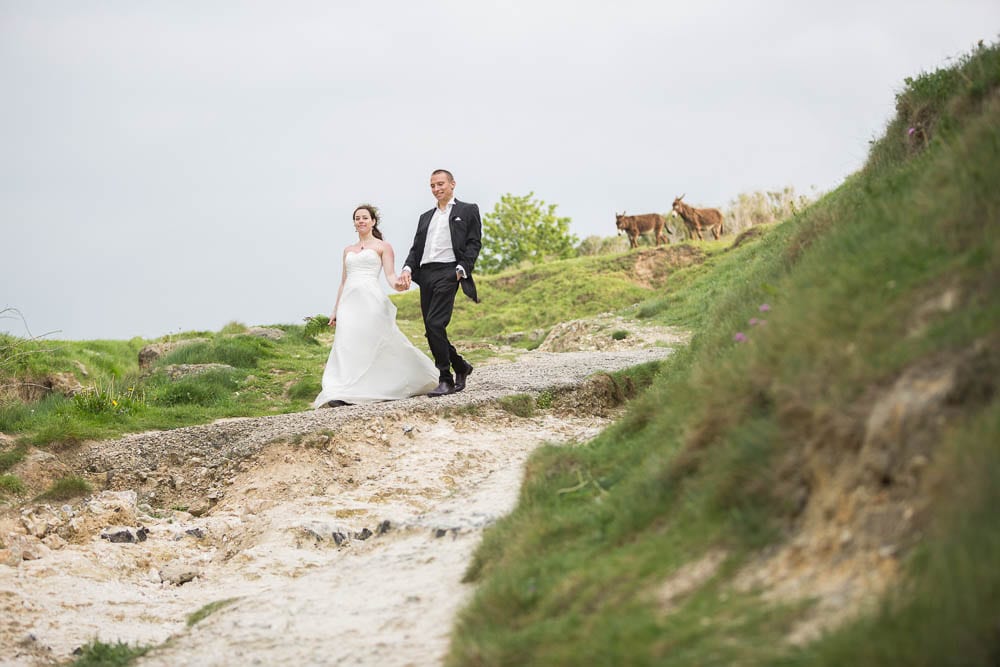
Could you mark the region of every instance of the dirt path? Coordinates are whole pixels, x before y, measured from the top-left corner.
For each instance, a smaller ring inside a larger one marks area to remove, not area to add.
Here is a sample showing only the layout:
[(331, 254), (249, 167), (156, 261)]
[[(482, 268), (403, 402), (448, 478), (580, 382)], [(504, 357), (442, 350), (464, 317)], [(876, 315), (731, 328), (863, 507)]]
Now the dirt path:
[[(422, 397), (397, 402), (250, 419), (225, 420), (209, 425), (137, 435), (85, 447), (68, 464), (109, 490), (77, 506), (31, 508), (0, 525), (13, 549), (0, 569), (0, 612), (7, 621), (0, 630), (0, 662), (12, 665), (54, 664), (92, 638), (157, 646), (138, 665), (350, 664), (369, 665), (435, 665), (442, 661), (454, 615), (473, 591), (460, 581), (483, 528), (510, 510), (515, 502), (525, 459), (539, 444), (582, 442), (597, 435), (616, 414), (601, 397), (607, 383), (585, 381), (594, 372), (616, 370), (668, 355), (669, 347), (627, 348), (564, 353), (532, 352), (510, 362), (477, 366), (464, 393), (437, 399)], [(526, 419), (502, 410), (496, 402), (503, 395), (544, 392), (553, 395), (553, 407)], [(118, 544), (100, 537), (102, 533), (146, 539)], [(189, 626), (188, 618), (200, 609), (208, 615)]]

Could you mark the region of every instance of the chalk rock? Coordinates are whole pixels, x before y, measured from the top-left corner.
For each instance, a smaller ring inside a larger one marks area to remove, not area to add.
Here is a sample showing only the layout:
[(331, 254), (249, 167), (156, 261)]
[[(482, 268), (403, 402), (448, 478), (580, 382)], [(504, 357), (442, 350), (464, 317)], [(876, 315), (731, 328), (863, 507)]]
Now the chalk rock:
[(167, 564), (160, 569), (160, 581), (179, 586), (189, 582), (202, 574), (199, 569), (195, 564), (184, 562), (179, 560), (175, 560)]

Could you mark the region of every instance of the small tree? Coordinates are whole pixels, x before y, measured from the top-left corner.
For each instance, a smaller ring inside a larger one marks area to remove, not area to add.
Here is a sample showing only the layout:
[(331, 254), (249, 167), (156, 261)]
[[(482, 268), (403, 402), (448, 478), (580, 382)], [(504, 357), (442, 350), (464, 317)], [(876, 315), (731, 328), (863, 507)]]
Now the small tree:
[(555, 214), (556, 205), (548, 205), (543, 201), (533, 199), (534, 192), (520, 197), (504, 194), (491, 213), (485, 214), (483, 222), (484, 242), (478, 266), (483, 273), (494, 273), (527, 261), (534, 263), (549, 258), (563, 259), (576, 256), (575, 244), (579, 241), (569, 230), (570, 217), (560, 217)]

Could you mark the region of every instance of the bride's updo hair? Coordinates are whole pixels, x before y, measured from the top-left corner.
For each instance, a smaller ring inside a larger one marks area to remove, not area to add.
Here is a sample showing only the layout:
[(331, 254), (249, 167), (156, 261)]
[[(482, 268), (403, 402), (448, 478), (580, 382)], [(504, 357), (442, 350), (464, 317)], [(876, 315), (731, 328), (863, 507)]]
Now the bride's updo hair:
[(358, 205), (352, 214), (352, 220), (357, 211), (363, 209), (368, 211), (373, 221), (372, 230), (372, 235), (381, 241), (384, 237), (378, 227), (378, 224), (380, 220), (380, 216), (378, 210), (374, 205), (365, 203), (365, 204)]

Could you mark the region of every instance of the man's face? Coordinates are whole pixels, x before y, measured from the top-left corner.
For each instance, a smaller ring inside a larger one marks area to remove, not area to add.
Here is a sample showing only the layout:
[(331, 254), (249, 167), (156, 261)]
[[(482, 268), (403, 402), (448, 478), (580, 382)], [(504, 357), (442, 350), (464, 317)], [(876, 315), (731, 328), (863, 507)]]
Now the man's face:
[(455, 182), (449, 178), (447, 174), (441, 173), (436, 173), (431, 176), (430, 184), (431, 190), (440, 206), (446, 204), (452, 197), (455, 186)]

